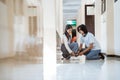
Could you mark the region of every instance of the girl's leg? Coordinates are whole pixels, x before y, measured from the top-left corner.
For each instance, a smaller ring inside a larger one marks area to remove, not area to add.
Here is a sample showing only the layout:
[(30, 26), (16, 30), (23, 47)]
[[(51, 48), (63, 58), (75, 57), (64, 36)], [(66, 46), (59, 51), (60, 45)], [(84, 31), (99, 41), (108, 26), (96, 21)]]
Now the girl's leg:
[(67, 59), (71, 59), (69, 58), (71, 57), (64, 44), (61, 45), (62, 56)]
[(77, 42), (72, 42), (74, 43), (69, 44), (70, 47), (73, 52), (77, 53), (78, 51), (78, 47), (79, 49), (78, 44)]

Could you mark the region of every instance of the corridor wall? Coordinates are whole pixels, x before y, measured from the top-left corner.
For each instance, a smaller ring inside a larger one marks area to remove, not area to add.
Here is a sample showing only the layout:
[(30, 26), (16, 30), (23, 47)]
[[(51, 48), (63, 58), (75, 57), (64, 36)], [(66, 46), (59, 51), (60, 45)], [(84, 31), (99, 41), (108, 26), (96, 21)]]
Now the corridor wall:
[(12, 33), (10, 27), (8, 25), (8, 10), (6, 9), (8, 9), (6, 5), (0, 2), (0, 58), (4, 58), (13, 56), (14, 54), (14, 53), (10, 51), (13, 51), (12, 48), (9, 47), (12, 47), (11, 42), (12, 44), (11, 39), (12, 38), (11, 35)]
[(114, 3), (114, 40), (115, 42), (114, 47), (115, 51), (115, 55), (120, 55), (120, 34), (119, 36), (120, 32), (120, 0), (118, 0), (118, 1)]

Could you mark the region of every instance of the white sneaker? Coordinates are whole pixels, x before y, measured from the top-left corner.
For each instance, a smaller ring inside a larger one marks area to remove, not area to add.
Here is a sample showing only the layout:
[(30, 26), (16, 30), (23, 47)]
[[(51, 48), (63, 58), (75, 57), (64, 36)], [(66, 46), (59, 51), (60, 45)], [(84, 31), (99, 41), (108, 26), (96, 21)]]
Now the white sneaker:
[(74, 60), (76, 58), (73, 56), (69, 59)]
[(80, 62), (85, 62), (86, 60), (86, 56), (84, 55), (80, 56), (79, 57)]

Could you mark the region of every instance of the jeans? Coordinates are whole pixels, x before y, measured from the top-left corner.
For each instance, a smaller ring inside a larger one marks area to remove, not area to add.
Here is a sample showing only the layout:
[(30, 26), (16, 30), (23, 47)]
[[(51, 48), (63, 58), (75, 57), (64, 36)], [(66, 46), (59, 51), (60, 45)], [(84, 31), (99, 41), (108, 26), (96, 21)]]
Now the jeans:
[(74, 43), (69, 44), (70, 49), (75, 53), (77, 53), (79, 46), (78, 48), (78, 43), (76, 42), (72, 42)]
[(100, 59), (99, 52), (100, 54), (101, 50), (93, 50), (89, 51), (86, 55), (85, 53), (86, 56), (86, 59), (91, 60), (95, 60)]
[[(67, 50), (64, 44), (61, 45), (62, 56), (65, 58), (69, 59), (71, 56), (69, 52)], [(78, 49), (78, 43), (76, 42), (72, 42), (74, 43), (68, 44), (71, 50), (75, 53), (77, 53)]]

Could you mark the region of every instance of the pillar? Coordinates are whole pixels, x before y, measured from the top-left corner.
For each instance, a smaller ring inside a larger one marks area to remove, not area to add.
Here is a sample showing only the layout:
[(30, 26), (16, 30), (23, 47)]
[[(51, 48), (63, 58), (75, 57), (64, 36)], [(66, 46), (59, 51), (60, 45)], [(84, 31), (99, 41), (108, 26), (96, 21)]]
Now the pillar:
[(95, 36), (100, 43), (101, 41), (101, 3), (100, 5), (101, 1), (102, 0), (96, 0), (95, 3)]
[(55, 0), (42, 0), (43, 16), (43, 31), (44, 29), (43, 34), (43, 65), (44, 69), (43, 67), (44, 71), (43, 74), (44, 80), (56, 80), (56, 32), (55, 21), (56, 23), (55, 18)]
[(6, 4), (8, 9), (7, 12), (8, 10), (8, 25), (9, 39), (9, 57), (13, 57), (15, 55), (14, 50), (14, 8), (13, 3), (14, 5), (13, 0), (9, 1), (11, 0), (6, 0)]
[(106, 0), (106, 11), (107, 11), (106, 15), (106, 19), (107, 23), (106, 22), (107, 30), (107, 55), (113, 55), (114, 53), (114, 0)]

